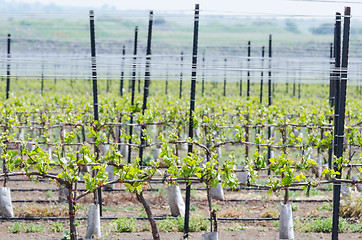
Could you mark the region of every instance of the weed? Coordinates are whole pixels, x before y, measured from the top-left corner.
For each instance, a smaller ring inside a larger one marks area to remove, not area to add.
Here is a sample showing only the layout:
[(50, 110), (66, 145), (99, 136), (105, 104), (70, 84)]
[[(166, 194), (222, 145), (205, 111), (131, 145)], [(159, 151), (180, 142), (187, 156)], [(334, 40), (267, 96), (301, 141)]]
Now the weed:
[(298, 191), (290, 191), (289, 194), (290, 199), (294, 199), (300, 196), (300, 192)]
[(269, 195), (263, 195), (262, 197), (261, 195), (261, 200), (265, 201), (268, 200), (269, 200)]
[(77, 209), (80, 210), (88, 210), (88, 205), (83, 204), (79, 203), (77, 203)]
[(223, 209), (219, 212), (218, 216), (221, 217), (231, 217), (229, 218), (239, 217), (243, 216), (245, 214), (245, 210), (243, 209), (241, 210), (236, 207), (232, 208), (228, 207), (230, 208)]
[(279, 212), (277, 210), (273, 208), (274, 209), (270, 209), (262, 213), (261, 216), (263, 218), (277, 218), (279, 216)]
[(260, 226), (259, 225), (258, 230), (262, 232), (266, 232), (266, 228), (262, 226)]
[(20, 207), (16, 210), (19, 214), (20, 217), (61, 217), (66, 216), (67, 211), (66, 206), (52, 205), (42, 206), (35, 204), (30, 204), (32, 205), (27, 205)]
[(178, 231), (177, 220), (178, 219), (173, 219), (167, 218), (163, 220), (157, 222), (157, 226), (159, 227), (160, 231), (167, 232), (174, 232)]
[(190, 211), (196, 211), (197, 210), (197, 206), (195, 205), (191, 205), (190, 207)]
[(352, 232), (362, 232), (362, 224), (350, 224), (349, 226), (349, 230)]
[[(132, 205), (128, 206), (125, 208), (125, 210), (130, 211), (135, 211), (136, 210), (134, 206)], [(143, 210), (145, 209), (140, 209)]]
[[(302, 226), (301, 224), (300, 230), (306, 232), (317, 232), (330, 233), (332, 230), (332, 218), (323, 218), (325, 219), (320, 218), (315, 220), (305, 222)], [(339, 222), (339, 232), (346, 232), (350, 227), (346, 220), (344, 219), (340, 219)]]
[(52, 232), (61, 232), (65, 229), (64, 228), (61, 222), (55, 222), (55, 224), (54, 222), (50, 228)]
[(142, 228), (141, 230), (144, 231), (150, 231), (151, 229), (149, 224), (147, 223), (143, 223)]
[(44, 231), (44, 225), (35, 225), (32, 223), (28, 224), (30, 225), (21, 224), (23, 229), (25, 233), (33, 233), (40, 232)]
[[(279, 227), (279, 220), (275, 221), (273, 221), (273, 226), (275, 227)], [(294, 222), (294, 221), (293, 220), (293, 222)]]
[(147, 217), (147, 215), (145, 211), (141, 211), (138, 215), (140, 217)]
[(114, 231), (114, 225), (111, 221), (110, 223), (106, 224), (105, 223), (101, 229), (101, 234), (104, 239), (109, 239), (109, 237)]
[(8, 228), (9, 232), (14, 233), (12, 234), (20, 233), (20, 224), (17, 222), (15, 222), (13, 226), (9, 226)]
[(320, 217), (321, 215), (320, 211), (317, 210), (319, 209), (314, 209), (310, 212), (307, 212), (305, 215), (305, 217)]
[(215, 211), (219, 211), (221, 208), (221, 206), (215, 203), (212, 203), (212, 209), (217, 210)]
[(350, 199), (344, 200), (342, 201), (340, 207), (341, 205), (340, 212), (340, 216), (344, 218), (358, 218), (362, 217), (362, 200), (360, 196), (360, 194), (352, 194)]
[[(301, 229), (303, 227), (304, 223), (303, 224), (299, 218), (295, 218), (294, 220), (293, 218), (293, 229)], [(277, 227), (278, 228), (280, 223), (278, 219), (277, 221), (273, 221), (273, 227)]]
[(166, 188), (160, 188), (157, 193), (159, 197), (167, 197), (167, 193)]
[(298, 211), (299, 207), (300, 206), (296, 203), (292, 203), (291, 205), (292, 211)]
[(324, 204), (318, 208), (318, 210), (323, 211), (332, 211), (333, 209), (333, 205), (331, 203), (327, 202), (324, 202), (326, 203), (322, 203)]
[[(183, 217), (179, 217), (177, 218), (167, 218), (163, 220), (159, 221), (157, 223), (161, 231), (168, 232), (175, 232), (173, 231), (183, 232), (184, 230), (184, 219)], [(209, 221), (204, 217), (199, 215), (195, 215), (190, 217), (189, 222), (189, 231), (192, 232), (196, 232), (205, 231), (207, 230), (209, 225)]]
[(194, 198), (198, 199), (201, 198), (197, 195), (197, 191), (195, 189), (191, 189), (190, 194), (191, 198), (196, 199)]
[(240, 227), (240, 225), (233, 227), (229, 227), (224, 230), (226, 231), (240, 231), (245, 230), (245, 226), (243, 223)]
[(49, 191), (45, 191), (47, 192), (45, 193), (47, 198), (52, 198), (53, 196), (53, 191), (51, 190), (47, 190)]
[[(189, 231), (191, 232), (206, 231), (208, 228), (209, 224), (209, 220), (208, 220), (204, 217), (199, 215), (195, 215), (190, 218), (189, 225)], [(183, 230), (183, 225), (182, 227), (182, 232)], [(184, 222), (183, 220), (182, 223)]]
[(134, 219), (130, 219), (126, 217), (121, 217), (116, 220), (112, 221), (116, 224), (116, 232), (136, 232), (137, 230), (136, 224), (136, 220)]
[(274, 209), (278, 211), (279, 213), (280, 209), (280, 203), (274, 203)]
[(21, 228), (25, 233), (33, 233), (40, 232), (44, 231), (44, 225), (36, 225), (32, 223), (28, 224), (30, 225), (26, 225), (23, 223), (15, 222), (13, 226), (9, 226), (8, 230), (13, 233), (19, 233), (21, 232)]
[(102, 209), (103, 211), (116, 212), (117, 212), (117, 208), (116, 207), (108, 206), (103, 206)]
[(65, 231), (64, 234), (63, 238), (60, 240), (70, 240), (70, 235), (68, 231)]
[(332, 191), (333, 189), (333, 184), (327, 184), (325, 187), (326, 190), (328, 191)]
[(309, 192), (309, 197), (313, 196), (317, 196), (320, 195), (320, 191), (318, 189), (312, 188), (311, 188)]

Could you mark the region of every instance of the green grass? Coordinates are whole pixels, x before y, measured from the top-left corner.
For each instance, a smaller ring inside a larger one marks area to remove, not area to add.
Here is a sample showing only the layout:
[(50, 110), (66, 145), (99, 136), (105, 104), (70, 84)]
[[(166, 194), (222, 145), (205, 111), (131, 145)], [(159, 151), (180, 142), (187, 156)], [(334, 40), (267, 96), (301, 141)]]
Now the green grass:
[(190, 204), (190, 211), (196, 211), (198, 207), (197, 206), (192, 204), (191, 206)]
[(14, 233), (12, 234), (20, 233), (21, 231), (19, 222), (16, 222), (12, 225), (14, 226), (9, 226), (8, 228), (9, 232)]
[(290, 191), (289, 194), (290, 199), (294, 199), (300, 196), (300, 191)]
[(50, 228), (51, 231), (54, 232), (62, 232), (64, 229), (63, 224), (60, 222), (55, 222), (55, 224), (54, 222)]
[(333, 185), (331, 184), (327, 184), (329, 185), (325, 185), (325, 189), (328, 191), (333, 191)]
[(245, 230), (245, 225), (243, 224), (241, 225), (240, 225), (233, 227), (228, 227), (223, 230), (227, 231), (240, 231)]
[(309, 195), (309, 197), (316, 196), (320, 195), (320, 191), (319, 190), (314, 188), (310, 188)]
[(217, 211), (221, 210), (222, 207), (216, 203), (212, 203), (212, 209), (216, 210)]
[(36, 225), (32, 223), (31, 223), (27, 225), (23, 224), (25, 225), (22, 225), (22, 226), (24, 230), (24, 232), (28, 233), (32, 233), (43, 232), (44, 230), (44, 225)]
[[(294, 229), (300, 232), (315, 232), (330, 233), (332, 230), (332, 218), (320, 218), (313, 220), (301, 220), (297, 218), (296, 217), (293, 221), (293, 225)], [(340, 219), (339, 222), (339, 232), (362, 232), (362, 225), (357, 223), (349, 223), (344, 219)], [(279, 227), (279, 221), (274, 221), (273, 224), (274, 227)]]
[[(160, 231), (167, 232), (174, 232), (178, 231), (179, 232), (183, 232), (184, 228), (184, 219), (183, 217), (179, 217), (177, 218), (167, 218), (163, 220), (157, 221), (157, 224), (160, 230)], [(208, 230), (209, 222), (206, 218), (199, 215), (194, 215), (190, 217), (189, 224), (189, 231), (192, 232), (197, 232), (204, 231)]]
[(112, 221), (115, 224), (116, 232), (122, 233), (123, 232), (135, 232), (138, 230), (136, 226), (136, 219), (133, 219), (125, 217), (121, 217), (117, 219)]
[(104, 211), (113, 212), (117, 212), (118, 210), (116, 206), (103, 206), (102, 209)]
[(37, 225), (33, 223), (28, 224), (16, 222), (13, 225), (8, 227), (9, 232), (10, 232), (14, 234), (22, 232), (29, 233), (34, 233), (43, 232), (44, 230), (44, 225)]
[(318, 207), (318, 210), (323, 211), (331, 211), (333, 210), (333, 206), (332, 203), (330, 203), (324, 202), (322, 206)]
[(299, 209), (299, 205), (296, 203), (292, 203), (291, 205), (292, 211), (298, 211)]
[(45, 193), (47, 198), (52, 198), (53, 196), (54, 195), (52, 190), (47, 190), (49, 191), (45, 191), (47, 192)]
[(175, 232), (179, 231), (180, 227), (179, 223), (177, 219), (166, 218), (166, 219), (159, 221), (157, 221), (157, 225), (160, 231), (165, 232)]
[[(301, 231), (306, 232), (317, 232), (330, 233), (332, 230), (332, 218), (327, 218), (323, 219), (321, 218), (315, 220), (304, 222), (306, 223), (301, 224), (300, 229)], [(339, 231), (341, 232), (345, 232), (349, 230), (349, 225), (346, 220), (342, 219), (340, 219), (339, 224)]]

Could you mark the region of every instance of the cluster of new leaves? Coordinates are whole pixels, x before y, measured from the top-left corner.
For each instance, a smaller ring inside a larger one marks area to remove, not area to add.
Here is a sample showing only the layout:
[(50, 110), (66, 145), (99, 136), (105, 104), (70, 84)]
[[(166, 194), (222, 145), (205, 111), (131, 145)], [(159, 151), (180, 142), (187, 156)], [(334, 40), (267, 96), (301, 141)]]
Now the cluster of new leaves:
[[(166, 174), (169, 179), (189, 179), (196, 178), (214, 187), (221, 180), (227, 186), (235, 185), (236, 179), (233, 169), (236, 161), (232, 156), (218, 159), (215, 152), (217, 147), (226, 145), (229, 141), (243, 144), (247, 141), (258, 146), (258, 150), (248, 159), (242, 159), (247, 166), (251, 180), (255, 180), (259, 170), (269, 168), (273, 173), (284, 177), (270, 179), (269, 184), (272, 189), (293, 184), (294, 182), (311, 181), (308, 172), (316, 163), (312, 160), (293, 161), (290, 156), (282, 154), (270, 160), (271, 164), (267, 167), (266, 150), (267, 145), (281, 149), (294, 146), (313, 147), (323, 151), (330, 147), (333, 137), (329, 121), (331, 110), (326, 103), (288, 100), (282, 104), (276, 104), (268, 107), (258, 104), (253, 100), (245, 102), (233, 99), (223, 99), (222, 103), (206, 98), (200, 101), (194, 113), (193, 126), (196, 130), (194, 140), (184, 137), (188, 127), (188, 105), (186, 101), (161, 96), (150, 99), (149, 106), (145, 114), (141, 114), (141, 105), (137, 101), (132, 107), (128, 103), (129, 99), (121, 98), (116, 100), (106, 96), (101, 96), (100, 113), (100, 121), (93, 122), (92, 106), (85, 97), (74, 98), (56, 95), (43, 98), (37, 103), (30, 97), (17, 98), (1, 103), (0, 120), (4, 130), (1, 136), (2, 154), (9, 172), (18, 171), (34, 179), (35, 173), (42, 177), (50, 176), (62, 184), (85, 180), (87, 184), (87, 189), (91, 191), (106, 183), (107, 175), (105, 169), (108, 164), (113, 164), (118, 181), (127, 183), (130, 191), (139, 192), (147, 186), (147, 181), (157, 173), (158, 162), (152, 162), (150, 168), (141, 168), (137, 161), (125, 166), (118, 151), (118, 145), (111, 145), (104, 155), (95, 153), (93, 142), (98, 149), (109, 143), (109, 132), (115, 133), (116, 125), (121, 133), (119, 138), (132, 139), (132, 143), (139, 144), (139, 135), (127, 136), (124, 129), (131, 115), (141, 124), (161, 124), (165, 127), (157, 126), (160, 132), (173, 132), (166, 137), (159, 139), (163, 146), (161, 155), (162, 163), (168, 167)], [(347, 107), (346, 130), (346, 139), (348, 144), (362, 146), (361, 132), (358, 126), (361, 116), (359, 103), (352, 101)], [(175, 152), (175, 148), (169, 145), (178, 143), (198, 145), (193, 153), (181, 158)], [(65, 133), (60, 142), (53, 126), (72, 126), (72, 131)], [(67, 144), (73, 144), (75, 138), (80, 136), (81, 127), (88, 139), (78, 147), (67, 147)], [(7, 142), (23, 139), (21, 151), (7, 150)], [(146, 143), (152, 145), (158, 144), (150, 131), (143, 130)], [(38, 143), (52, 144), (53, 153), (51, 158), (41, 147), (46, 148)], [(332, 169), (324, 168), (322, 174), (327, 174), (332, 178), (340, 173)], [(273, 128), (277, 133), (270, 137), (266, 134), (267, 128)], [(349, 163), (342, 159), (333, 161), (343, 167)], [(56, 166), (61, 168), (60, 174), (55, 175), (51, 172)], [(85, 166), (89, 167), (89, 172), (81, 173), (80, 168)], [(305, 137), (300, 137), (302, 132), (307, 133)], [(23, 129), (27, 129), (24, 137)], [(255, 139), (251, 133), (255, 131)], [(246, 129), (250, 130), (248, 137)]]
[(270, 186), (269, 194), (276, 191), (281, 188), (290, 186), (296, 182), (306, 182), (304, 181), (310, 182), (312, 177), (308, 176), (310, 169), (318, 163), (313, 160), (309, 159), (307, 160), (303, 159), (297, 163), (286, 154), (280, 154), (279, 156), (270, 159), (269, 169), (273, 174), (278, 175), (283, 177), (281, 178), (273, 177), (269, 177), (268, 180), (267, 185)]
[(128, 192), (140, 194), (147, 186), (148, 183), (152, 178), (155, 174), (159, 172), (158, 167), (160, 162), (151, 161), (150, 164), (151, 166), (145, 168), (141, 168), (139, 164), (139, 159), (136, 159), (133, 163), (121, 166), (117, 166), (112, 169), (119, 182), (123, 182)]
[(218, 179), (221, 178), (222, 186), (229, 186), (234, 188), (238, 187), (237, 183), (237, 179), (233, 169), (235, 165), (235, 160), (232, 156), (226, 160), (221, 164), (218, 162), (216, 154), (212, 154), (208, 161), (202, 157), (199, 151), (195, 151), (194, 153), (190, 153), (186, 156), (181, 159), (173, 153), (173, 149), (165, 142), (162, 147), (162, 151), (160, 157), (167, 167), (167, 171), (163, 174), (169, 179), (168, 184), (175, 184), (174, 178), (175, 179), (187, 180), (190, 184), (192, 179), (198, 178), (197, 179), (212, 187), (216, 187), (220, 180)]
[[(20, 172), (31, 179), (36, 181), (38, 177), (43, 178), (48, 178), (57, 183), (66, 187), (71, 187), (73, 183), (85, 179), (87, 190), (92, 191), (95, 189), (107, 179), (107, 174), (105, 170), (106, 165), (97, 163), (94, 161), (95, 157), (91, 152), (89, 144), (83, 144), (77, 152), (72, 149), (60, 144), (57, 145), (54, 152), (50, 158), (49, 152), (45, 152), (37, 145), (33, 146), (23, 140), (20, 152), (13, 150), (7, 151), (7, 145), (3, 143), (3, 153), (1, 157), (5, 159), (9, 172)], [(69, 132), (64, 139), (64, 143), (70, 143), (75, 136), (74, 132)], [(80, 170), (82, 166), (90, 166), (92, 172), (87, 172), (82, 175)], [(58, 175), (54, 172), (55, 167), (60, 168), (60, 172), (57, 168)]]

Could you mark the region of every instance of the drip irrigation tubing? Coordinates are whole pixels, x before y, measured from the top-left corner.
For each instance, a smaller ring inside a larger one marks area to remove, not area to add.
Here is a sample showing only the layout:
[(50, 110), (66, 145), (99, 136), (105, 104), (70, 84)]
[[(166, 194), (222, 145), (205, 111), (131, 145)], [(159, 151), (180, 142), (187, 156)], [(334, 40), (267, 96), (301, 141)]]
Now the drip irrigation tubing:
[[(70, 218), (68, 217), (0, 217), (0, 221), (17, 221), (21, 220), (26, 221), (32, 221), (43, 220), (47, 221), (51, 220), (52, 221), (67, 220)], [(277, 221), (280, 219), (278, 218), (233, 218), (221, 217), (216, 219), (219, 221)], [(173, 219), (177, 219), (177, 217), (166, 216), (155, 216), (154, 219), (156, 220)], [(305, 217), (301, 218), (297, 217), (294, 217), (294, 219), (307, 220), (314, 220), (324, 218), (324, 219), (328, 217), (317, 217), (319, 218), (313, 217), (309, 218)], [(118, 219), (118, 217), (100, 217), (101, 220), (114, 220)], [(126, 217), (130, 219), (143, 220), (148, 220), (148, 218), (146, 217)], [(78, 220), (86, 220), (89, 218), (87, 217), (74, 217)], [(360, 218), (345, 218), (343, 219), (350, 220), (359, 220)], [(204, 219), (208, 219), (210, 218), (206, 218)]]
[[(66, 203), (66, 201), (64, 200), (12, 200), (13, 203)], [(268, 200), (260, 199), (227, 199), (222, 202), (281, 202), (281, 200), (275, 199)], [(331, 202), (334, 200), (328, 199), (297, 199), (295, 200), (290, 200), (290, 202), (311, 202), (309, 203), (316, 202), (320, 203), (325, 202)], [(200, 202), (207, 201), (205, 200), (198, 200), (196, 199), (192, 201)]]
[[(12, 188), (11, 189), (12, 192), (28, 192), (39, 191), (43, 192), (52, 191), (59, 191), (59, 188), (56, 189), (52, 188), (43, 188), (45, 189), (39, 188)], [(241, 186), (241, 187), (237, 189), (227, 188), (223, 188), (224, 190), (229, 191), (238, 192), (236, 191), (243, 190), (262, 191), (269, 190), (269, 188), (263, 188), (247, 187)], [(105, 192), (124, 192), (127, 190), (123, 189), (119, 189), (117, 188), (115, 189), (104, 189)], [(332, 191), (331, 189), (321, 188), (315, 188), (316, 190), (323, 191)], [(298, 188), (289, 188), (290, 191), (303, 191), (302, 189)], [(160, 191), (160, 189), (147, 189), (143, 191), (147, 191), (154, 192)], [(193, 190), (199, 191), (203, 191), (207, 189), (205, 188), (193, 188)], [(77, 189), (77, 191), (88, 191), (85, 189)], [(180, 191), (185, 191), (186, 189), (181, 187)]]

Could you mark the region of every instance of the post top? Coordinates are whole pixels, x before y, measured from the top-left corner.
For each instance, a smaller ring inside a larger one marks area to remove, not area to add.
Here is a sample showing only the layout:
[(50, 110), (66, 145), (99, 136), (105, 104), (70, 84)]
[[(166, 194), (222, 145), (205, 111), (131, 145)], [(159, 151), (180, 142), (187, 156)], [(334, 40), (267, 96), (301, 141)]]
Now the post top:
[(149, 15), (149, 20), (153, 20), (153, 10), (150, 10)]
[(344, 10), (344, 17), (352, 17), (350, 16), (351, 12), (351, 8), (348, 6), (346, 6)]

